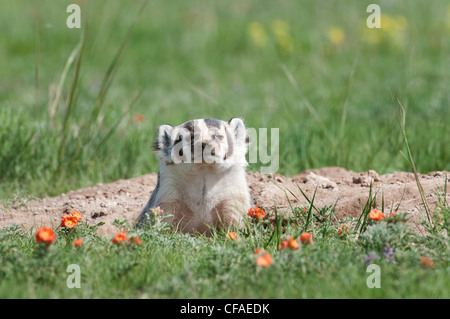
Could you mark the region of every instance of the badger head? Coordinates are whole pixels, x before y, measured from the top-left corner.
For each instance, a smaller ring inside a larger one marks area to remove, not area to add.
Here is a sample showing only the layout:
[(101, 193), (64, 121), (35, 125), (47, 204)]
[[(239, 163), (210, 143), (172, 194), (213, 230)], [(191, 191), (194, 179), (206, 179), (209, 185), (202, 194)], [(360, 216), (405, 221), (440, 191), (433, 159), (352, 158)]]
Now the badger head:
[(199, 119), (186, 122), (178, 126), (165, 125), (161, 125), (158, 130), (158, 136), (154, 143), (154, 149), (160, 161), (167, 165), (177, 164), (212, 165), (218, 165), (223, 168), (230, 167), (230, 165), (247, 165), (245, 157), (248, 149), (249, 141), (246, 128), (242, 119), (238, 118), (233, 118), (228, 122), (215, 119)]

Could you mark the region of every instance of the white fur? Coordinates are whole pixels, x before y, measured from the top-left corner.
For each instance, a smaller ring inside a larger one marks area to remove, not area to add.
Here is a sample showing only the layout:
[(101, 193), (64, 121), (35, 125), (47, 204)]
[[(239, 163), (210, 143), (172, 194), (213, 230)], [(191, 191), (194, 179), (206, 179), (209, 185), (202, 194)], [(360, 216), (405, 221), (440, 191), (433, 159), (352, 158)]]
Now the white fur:
[[(140, 216), (138, 222), (140, 224), (145, 221), (145, 214), (150, 208), (167, 205), (172, 211), (164, 211), (174, 216), (171, 222), (183, 224), (182, 231), (193, 232), (197, 231), (206, 232), (206, 225), (212, 225), (217, 219), (217, 213), (219, 220), (224, 221), (223, 226), (228, 227), (239, 224), (240, 219), (247, 211), (251, 204), (251, 199), (246, 180), (245, 168), (247, 164), (245, 157), (248, 147), (246, 140), (246, 130), (242, 119), (232, 119), (229, 123), (220, 121), (222, 127), (208, 126), (203, 119), (193, 121), (199, 135), (197, 142), (207, 144), (205, 151), (212, 144), (215, 148), (215, 155), (204, 158), (201, 163), (192, 162), (182, 163), (174, 162), (168, 151), (164, 146), (164, 134), (170, 134), (171, 145), (169, 147), (171, 152), (179, 130), (183, 124), (175, 128), (166, 124), (159, 128), (157, 143), (159, 149), (156, 156), (160, 159), (160, 164), (158, 185)], [(230, 156), (222, 160), (229, 151), (229, 147), (233, 148)], [(233, 142), (228, 145), (227, 130)], [(218, 160), (214, 162), (207, 161), (213, 158)], [(215, 136), (224, 136), (219, 140)], [(180, 208), (174, 203), (180, 203)]]

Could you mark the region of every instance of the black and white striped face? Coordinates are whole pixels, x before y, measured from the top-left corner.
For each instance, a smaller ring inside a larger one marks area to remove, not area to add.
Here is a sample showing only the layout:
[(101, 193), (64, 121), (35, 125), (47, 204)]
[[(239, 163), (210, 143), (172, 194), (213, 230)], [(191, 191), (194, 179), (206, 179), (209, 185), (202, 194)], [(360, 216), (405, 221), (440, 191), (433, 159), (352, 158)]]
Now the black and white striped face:
[(175, 127), (168, 125), (160, 125), (158, 132), (158, 136), (154, 145), (154, 149), (157, 153), (158, 157), (167, 164), (193, 163), (200, 164), (224, 164), (235, 163), (246, 164), (245, 155), (248, 149), (249, 140), (244, 123), (241, 118), (234, 118), (227, 122), (215, 119), (202, 119), (192, 120)]

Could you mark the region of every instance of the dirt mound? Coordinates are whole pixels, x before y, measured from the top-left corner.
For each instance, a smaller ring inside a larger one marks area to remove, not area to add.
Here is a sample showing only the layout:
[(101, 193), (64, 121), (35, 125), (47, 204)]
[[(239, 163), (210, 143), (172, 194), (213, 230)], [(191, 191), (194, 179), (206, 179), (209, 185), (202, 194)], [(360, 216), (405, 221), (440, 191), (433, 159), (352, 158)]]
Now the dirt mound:
[[(425, 211), (422, 204), (413, 173), (398, 172), (391, 174), (379, 175), (374, 171), (358, 173), (337, 167), (328, 167), (319, 169), (309, 170), (291, 178), (276, 174), (272, 175), (264, 175), (250, 171), (247, 176), (250, 189), (255, 204), (270, 212), (276, 207), (281, 211), (290, 211), (290, 202), (293, 206), (308, 205), (299, 188), (311, 199), (316, 189), (315, 203), (316, 207), (335, 205), (335, 212), (338, 219), (348, 216), (358, 216), (368, 198), (371, 181), (373, 185), (373, 190), (378, 190), (377, 203), (381, 208), (382, 194), (388, 211), (400, 203), (399, 212), (409, 212), (415, 228), (420, 231), (419, 223)], [(27, 228), (45, 225), (58, 226), (62, 215), (74, 209), (80, 211), (86, 221), (91, 224), (106, 222), (99, 230), (100, 235), (110, 236), (118, 230), (110, 223), (117, 218), (124, 217), (132, 223), (136, 219), (156, 184), (157, 174), (150, 174), (126, 180), (120, 180), (107, 184), (101, 184), (54, 197), (39, 199), (17, 204), (0, 203), (0, 227), (18, 224)], [(431, 210), (435, 208), (437, 201), (437, 188), (443, 189), (446, 177), (450, 182), (450, 174), (446, 172), (433, 172), (419, 176)], [(447, 194), (447, 201), (450, 201), (450, 194)]]

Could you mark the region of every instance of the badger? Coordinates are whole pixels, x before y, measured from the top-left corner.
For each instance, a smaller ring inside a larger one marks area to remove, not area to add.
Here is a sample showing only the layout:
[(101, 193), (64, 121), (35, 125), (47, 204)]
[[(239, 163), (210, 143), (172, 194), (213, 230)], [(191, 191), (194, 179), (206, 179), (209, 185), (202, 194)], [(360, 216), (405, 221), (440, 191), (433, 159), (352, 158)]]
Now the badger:
[(228, 121), (207, 118), (188, 121), (178, 126), (162, 125), (158, 128), (158, 134), (153, 147), (159, 162), (159, 168), (156, 186), (137, 220), (138, 227), (142, 226), (147, 220), (149, 211), (153, 208), (160, 207), (169, 222), (177, 229), (185, 233), (199, 233), (209, 235), (212, 229), (228, 229), (234, 226), (238, 226), (243, 216), (251, 206), (251, 198), (246, 179), (246, 155), (250, 141), (242, 118), (233, 118)]

